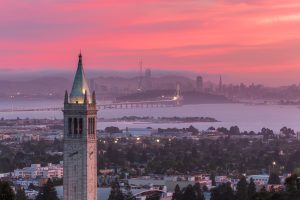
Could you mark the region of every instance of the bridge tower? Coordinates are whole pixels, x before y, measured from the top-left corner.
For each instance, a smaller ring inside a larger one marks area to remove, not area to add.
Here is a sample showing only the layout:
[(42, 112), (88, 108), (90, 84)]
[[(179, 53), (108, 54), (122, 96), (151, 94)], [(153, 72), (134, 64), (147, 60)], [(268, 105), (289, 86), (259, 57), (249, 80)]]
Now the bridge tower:
[(181, 92), (181, 87), (179, 82), (177, 82), (176, 85), (176, 93), (174, 99), (175, 101), (176, 99), (176, 104), (179, 105), (181, 104), (181, 102), (183, 99)]
[(139, 74), (140, 72), (138, 79), (139, 79), (137, 91), (140, 92), (144, 91), (143, 90), (143, 62), (141, 58), (139, 61), (139, 66), (140, 70)]

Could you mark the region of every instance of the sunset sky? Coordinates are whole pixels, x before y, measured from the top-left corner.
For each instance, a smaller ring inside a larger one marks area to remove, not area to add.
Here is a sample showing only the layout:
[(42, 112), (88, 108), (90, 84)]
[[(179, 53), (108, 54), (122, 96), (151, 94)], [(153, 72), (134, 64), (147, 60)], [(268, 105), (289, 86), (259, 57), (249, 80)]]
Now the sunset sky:
[(230, 82), (242, 81), (263, 83), (271, 85), (300, 83), (300, 0), (118, 0), (0, 0), (0, 70), (5, 71), (27, 71), (51, 69), (74, 69), (78, 53), (81, 48), (84, 56), (84, 64), (87, 69), (136, 70), (138, 65), (138, 60), (141, 56), (145, 66), (154, 69), (191, 71), (197, 74), (208, 74), (223, 75)]

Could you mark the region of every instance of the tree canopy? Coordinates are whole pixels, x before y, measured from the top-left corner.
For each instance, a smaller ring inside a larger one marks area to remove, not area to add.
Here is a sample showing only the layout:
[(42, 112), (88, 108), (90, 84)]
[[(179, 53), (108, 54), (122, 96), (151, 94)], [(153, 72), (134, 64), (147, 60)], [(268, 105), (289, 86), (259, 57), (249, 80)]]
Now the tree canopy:
[(45, 184), (41, 187), (39, 192), (36, 198), (36, 200), (59, 200), (57, 196), (57, 192), (51, 179), (48, 179), (47, 183)]
[(13, 200), (15, 199), (15, 195), (13, 191), (8, 182), (5, 182), (0, 180), (0, 200)]

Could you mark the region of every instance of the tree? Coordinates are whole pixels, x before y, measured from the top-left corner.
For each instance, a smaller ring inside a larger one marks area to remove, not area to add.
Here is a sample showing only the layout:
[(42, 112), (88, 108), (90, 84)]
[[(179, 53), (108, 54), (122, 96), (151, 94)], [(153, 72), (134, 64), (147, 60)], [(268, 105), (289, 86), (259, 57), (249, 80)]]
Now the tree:
[(13, 200), (15, 199), (15, 195), (13, 191), (8, 182), (5, 182), (0, 180), (0, 200)]
[(233, 200), (235, 199), (233, 191), (230, 185), (230, 183), (226, 183), (224, 184), (223, 184), (211, 190), (211, 200)]
[(127, 152), (126, 157), (128, 161), (132, 163), (136, 161), (137, 156), (136, 155), (136, 151), (133, 146), (132, 148), (131, 146)]
[(212, 181), (212, 186), (216, 186), (215, 175), (213, 172), (210, 176), (210, 180)]
[(229, 133), (232, 135), (239, 135), (240, 133), (239, 127), (237, 126), (234, 126), (230, 127)]
[(131, 188), (129, 184), (126, 184), (125, 189), (124, 200), (131, 200), (133, 198), (133, 194), (131, 190)]
[(238, 200), (247, 200), (248, 198), (247, 188), (247, 184), (248, 184), (245, 177), (243, 176), (242, 176), (237, 184), (237, 189), (236, 196)]
[(260, 191), (262, 193), (263, 193), (267, 192), (266, 188), (267, 187), (263, 186)]
[(182, 197), (183, 200), (196, 200), (196, 197), (195, 192), (193, 186), (189, 184), (184, 190)]
[(202, 189), (204, 193), (205, 192), (208, 192), (208, 188), (205, 184)]
[(191, 125), (188, 129), (189, 132), (192, 132), (192, 134), (198, 134), (199, 132), (200, 131)]
[(286, 127), (284, 127), (280, 129), (280, 132), (285, 136), (283, 137), (289, 138), (295, 136), (295, 134), (294, 130), (291, 129)]
[(295, 173), (294, 175), (293, 175), (289, 177), (285, 180), (285, 184), (287, 193), (288, 193), (289, 199), (297, 199), (300, 195), (300, 181)]
[(59, 200), (57, 196), (57, 192), (51, 179), (48, 179), (46, 184), (43, 185), (40, 189), (38, 194), (36, 198), (36, 200)]
[(274, 136), (275, 136), (273, 131), (267, 128), (262, 128), (261, 133), (262, 134), (264, 139), (274, 138)]
[(275, 185), (280, 184), (280, 180), (279, 176), (275, 173), (271, 173), (268, 181), (268, 184), (274, 184)]
[(210, 127), (206, 130), (211, 131), (215, 131), (215, 128), (211, 126), (212, 127)]
[(196, 200), (204, 200), (204, 195), (202, 189), (201, 191), (201, 187), (200, 183), (196, 183), (193, 187), (195, 195), (196, 195)]
[(112, 134), (115, 133), (120, 133), (120, 129), (118, 127), (110, 126), (111, 127), (106, 127), (105, 130), (105, 132)]
[(232, 189), (230, 183), (226, 183), (226, 184), (221, 185), (221, 190), (223, 198), (220, 200), (234, 200), (234, 194)]
[(268, 193), (265, 186), (263, 186), (260, 191), (261, 192), (256, 193), (253, 198), (253, 199), (258, 200), (273, 200), (270, 194), (271, 193)]
[(290, 193), (294, 192), (300, 189), (299, 186), (300, 188), (300, 183), (297, 177), (297, 175), (293, 174), (295, 175), (293, 175), (289, 177), (285, 180), (286, 191)]
[(174, 192), (172, 196), (172, 200), (180, 200), (181, 198), (181, 191), (179, 186), (178, 183), (175, 187), (175, 188)]
[(217, 129), (217, 131), (225, 134), (229, 134), (227, 133), (229, 132), (227, 128), (221, 127)]
[(256, 193), (256, 186), (252, 178), (251, 177), (250, 182), (248, 186), (248, 199), (252, 199)]
[(124, 200), (124, 195), (121, 190), (120, 187), (119, 183), (116, 181), (112, 183), (111, 190), (108, 200)]
[(16, 194), (16, 198), (14, 199), (19, 200), (28, 200), (27, 195), (26, 197), (25, 190), (23, 188), (19, 188), (18, 190), (17, 188)]
[(211, 191), (211, 200), (220, 200), (221, 196), (220, 192), (218, 188), (213, 188)]
[(28, 187), (29, 190), (36, 190), (37, 186), (34, 186), (33, 183), (30, 183)]

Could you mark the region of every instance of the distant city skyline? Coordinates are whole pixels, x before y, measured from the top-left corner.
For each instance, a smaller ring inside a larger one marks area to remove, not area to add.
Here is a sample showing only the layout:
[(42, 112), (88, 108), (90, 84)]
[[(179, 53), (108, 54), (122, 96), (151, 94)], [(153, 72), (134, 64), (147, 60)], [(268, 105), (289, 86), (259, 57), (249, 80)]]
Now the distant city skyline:
[[(192, 71), (187, 71), (179, 70), (175, 71), (154, 69), (150, 68), (152, 73), (152, 77), (176, 76), (180, 76), (185, 77), (196, 80), (198, 76), (203, 77), (203, 82), (211, 82), (218, 86), (220, 75), (222, 78), (223, 84), (228, 85), (232, 84), (234, 85), (238, 85), (242, 83), (248, 85), (254, 84), (257, 85), (263, 85), (269, 87), (276, 87), (294, 85), (300, 85), (300, 79), (296, 76), (299, 74), (294, 74), (295, 78), (288, 80), (284, 80), (279, 77), (271, 76), (265, 77), (262, 75), (253, 79), (253, 77), (235, 76), (235, 74), (211, 74), (203, 72), (204, 73), (196, 73)], [(74, 72), (70, 69), (62, 70), (55, 69), (29, 70), (13, 70), (3, 71), (2, 72), (0, 68), (0, 81), (7, 81), (18, 82), (27, 81), (45, 78), (65, 78), (70, 80), (74, 76)], [(100, 70), (89, 68), (87, 66), (86, 73), (90, 79), (101, 77), (109, 77), (132, 78), (140, 76), (138, 69), (120, 70), (98, 69)], [(277, 80), (275, 82), (271, 80)]]
[(9, 1), (0, 1), (0, 24), (2, 28), (0, 35), (0, 72), (6, 74), (17, 72), (21, 72), (73, 70), (76, 64), (75, 59), (81, 48), (85, 58), (84, 65), (87, 70), (138, 71), (138, 62), (141, 57), (144, 62), (144, 67), (154, 70), (177, 71), (186, 71), (200, 76), (217, 77), (222, 74), (224, 83), (257, 83), (276, 86), (281, 85), (296, 84), (300, 82), (300, 3), (295, 0), (183, 0), (167, 1), (163, 0), (147, 1), (137, 1), (133, 0), (119, 1), (70, 0), (52, 1), (47, 0), (41, 1), (23, 1), (11, 0)]

